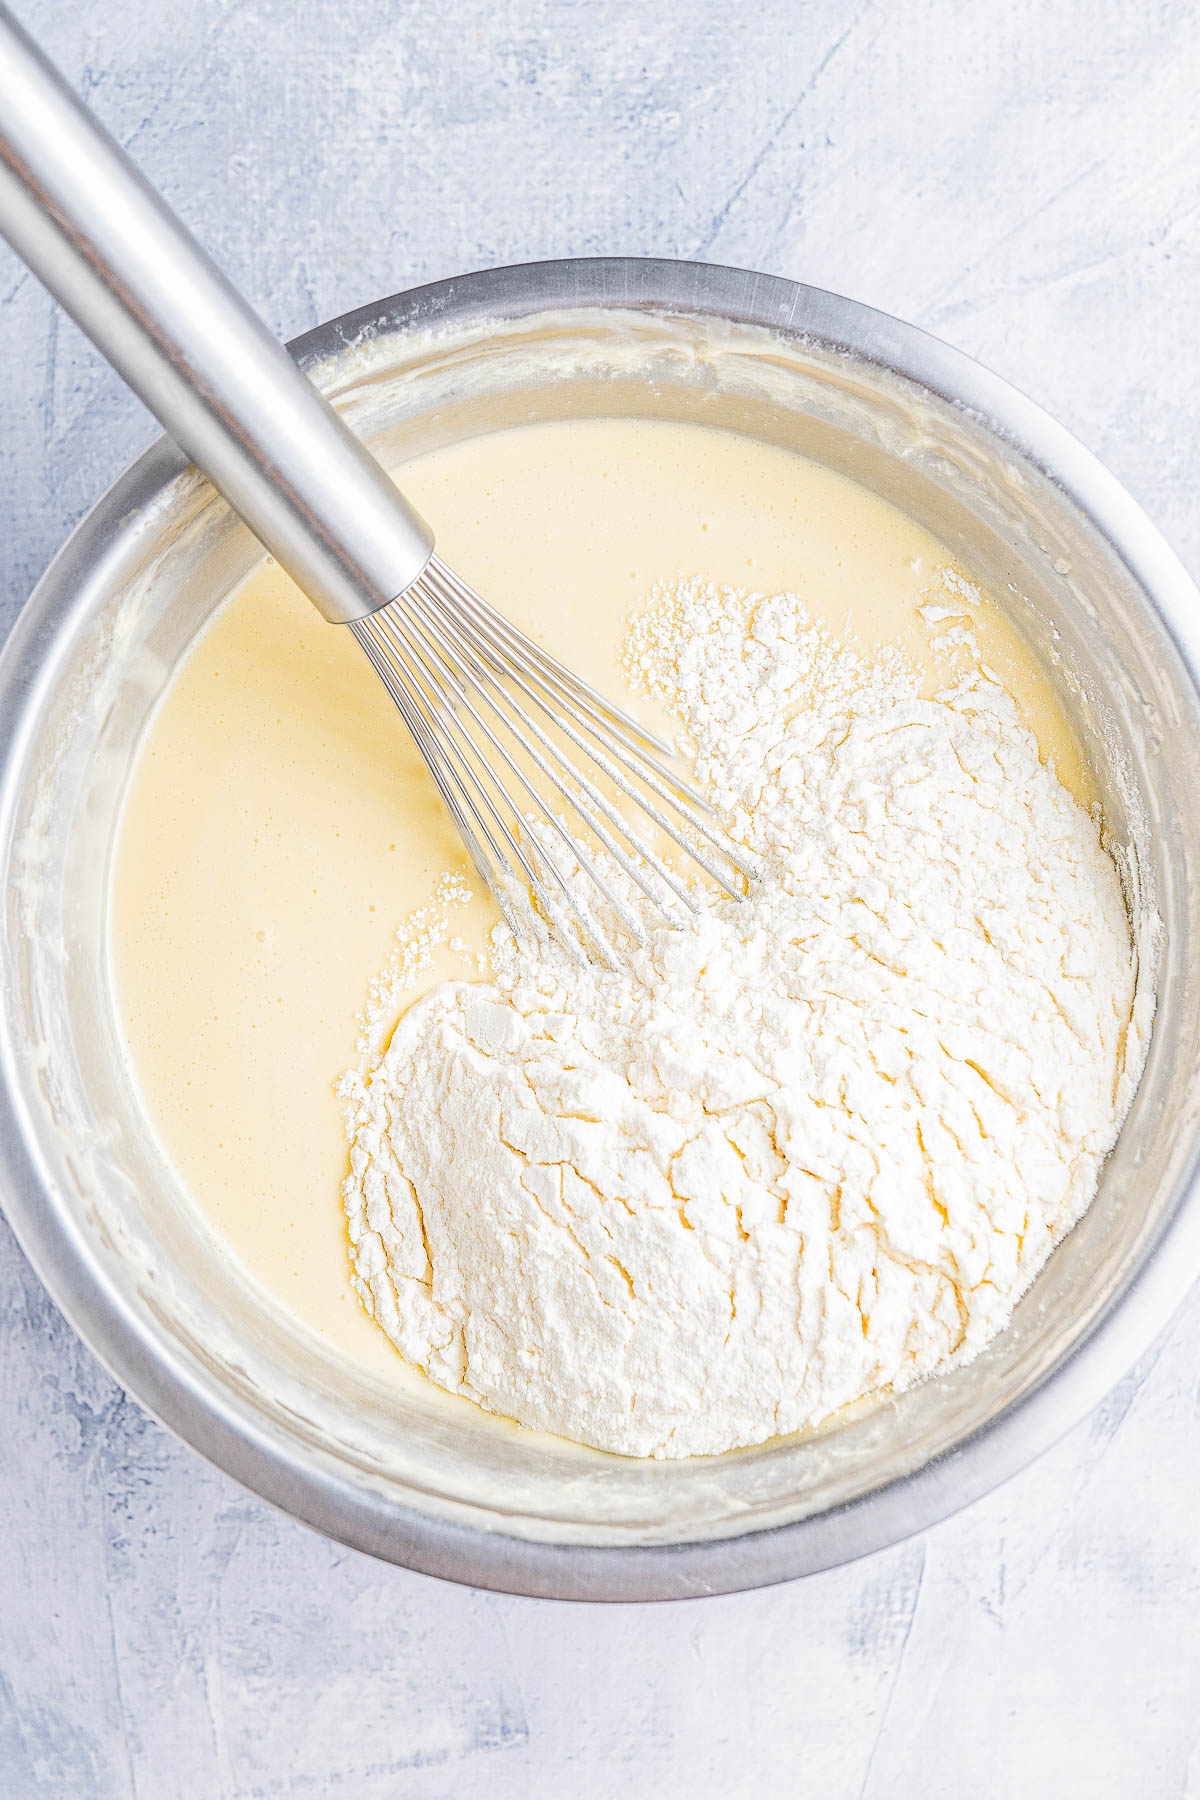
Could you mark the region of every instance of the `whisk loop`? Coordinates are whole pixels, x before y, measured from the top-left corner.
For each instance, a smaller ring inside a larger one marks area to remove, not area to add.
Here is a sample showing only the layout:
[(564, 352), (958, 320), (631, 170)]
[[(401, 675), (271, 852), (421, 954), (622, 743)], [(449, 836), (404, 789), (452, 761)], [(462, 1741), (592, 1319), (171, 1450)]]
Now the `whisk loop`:
[[(642, 814), (730, 896), (741, 897), (757, 872), (753, 859), (725, 838), (705, 801), (667, 764), (670, 748), (510, 624), (434, 555), (420, 577), (394, 601), (349, 626), (396, 704), (479, 870), (515, 931), (531, 898), (539, 915), (578, 952), (581, 942), (615, 967), (614, 951), (574, 876), (582, 872), (631, 938), (645, 943), (645, 926), (612, 887), (590, 839), (640, 892), (661, 922), (678, 925), (678, 906), (695, 912), (697, 904), (688, 887), (631, 821), (620, 799)], [(571, 813), (583, 825), (585, 836), (567, 828)]]

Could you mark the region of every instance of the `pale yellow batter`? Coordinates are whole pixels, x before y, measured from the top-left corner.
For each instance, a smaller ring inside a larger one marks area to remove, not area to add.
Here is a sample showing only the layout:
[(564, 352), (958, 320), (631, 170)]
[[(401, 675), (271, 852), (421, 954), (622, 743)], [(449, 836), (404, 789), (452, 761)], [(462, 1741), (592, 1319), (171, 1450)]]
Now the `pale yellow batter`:
[[(356, 1059), (357, 1015), (404, 918), (428, 900), (443, 870), (475, 878), (398, 716), (349, 632), (325, 623), (276, 567), (264, 564), (217, 615), (180, 671), (152, 723), (132, 782), (114, 866), (111, 937), (119, 1002), (135, 1071), (164, 1145), (196, 1203), (262, 1284), (329, 1343), (379, 1371), (399, 1371), (399, 1359), (351, 1291), (340, 1187), (348, 1158), (334, 1082)], [(702, 427), (613, 419), (534, 425), (491, 435), (414, 460), (401, 472), (405, 490), (437, 530), (439, 553), (515, 621), (598, 685), (639, 711), (619, 675), (618, 648), (628, 612), (655, 582), (687, 572), (730, 586), (793, 591), (849, 644), (894, 644), (927, 670), (931, 690), (945, 676), (930, 654), (930, 628), (917, 611), (947, 553), (915, 523), (848, 480), (773, 446)], [(1070, 730), (1043, 673), (995, 608), (974, 612), (976, 638), (1074, 794), (1092, 799)], [(496, 914), (481, 894), (454, 929), (476, 947)], [(471, 967), (448, 949), (440, 951), (422, 987)]]

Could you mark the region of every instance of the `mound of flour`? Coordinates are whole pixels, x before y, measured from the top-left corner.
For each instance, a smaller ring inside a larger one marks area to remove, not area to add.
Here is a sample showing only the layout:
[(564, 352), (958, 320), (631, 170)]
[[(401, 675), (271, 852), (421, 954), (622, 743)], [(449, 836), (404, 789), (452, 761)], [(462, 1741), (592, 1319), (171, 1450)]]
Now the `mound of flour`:
[(534, 1427), (625, 1454), (673, 1457), (721, 1451), (806, 1426), (875, 1389), (900, 1389), (979, 1350), (1002, 1326), (1050, 1251), (1087, 1205), (1140, 1073), (1142, 1038), (1131, 1026), (1135, 965), (1118, 876), (1092, 821), (1044, 766), (1008, 695), (974, 657), (935, 699), (920, 698), (915, 674), (894, 655), (865, 662), (812, 626), (795, 597), (750, 595), (687, 582), (656, 596), (627, 639), (627, 666), (677, 717), (696, 756), (697, 781), (764, 868), (749, 901), (713, 898), (686, 930), (661, 929), (615, 974), (496, 932), (490, 981), (442, 984), (406, 1013), (378, 1065), (345, 1081), (353, 1169), (344, 1189), (358, 1292), (397, 1349), (441, 1385)]

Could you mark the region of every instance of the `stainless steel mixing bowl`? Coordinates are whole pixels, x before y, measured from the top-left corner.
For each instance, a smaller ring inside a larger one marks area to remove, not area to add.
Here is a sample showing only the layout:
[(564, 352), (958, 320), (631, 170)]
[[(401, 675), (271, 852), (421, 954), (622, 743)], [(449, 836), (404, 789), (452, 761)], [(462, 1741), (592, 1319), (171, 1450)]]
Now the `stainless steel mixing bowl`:
[(1053, 1257), (1003, 1336), (971, 1366), (811, 1435), (713, 1459), (644, 1464), (554, 1443), (418, 1389), (399, 1394), (327, 1353), (222, 1256), (158, 1150), (120, 1057), (106, 947), (107, 874), (115, 824), (139, 733), (189, 641), (257, 554), (246, 533), (164, 440), (120, 479), (66, 545), (29, 601), (0, 662), (0, 1179), (5, 1207), (24, 1249), (64, 1312), (121, 1383), (172, 1430), (244, 1484), (332, 1537), (413, 1568), (501, 1590), (571, 1598), (666, 1598), (734, 1590), (811, 1572), (896, 1540), (963, 1505), (1033, 1457), (1095, 1403), (1159, 1332), (1200, 1268), (1200, 1197), (1195, 1190), (1200, 1026), (1200, 595), (1132, 500), (1069, 435), (1013, 390), (946, 346), (863, 306), (782, 280), (693, 264), (609, 259), (542, 264), (475, 275), (400, 295), (316, 330), (293, 348), (388, 460), (518, 420), (619, 413), (693, 419), (791, 445), (849, 473), (909, 511), (981, 573), (1055, 676), (1097, 773), (1109, 829), (1126, 865), (1143, 969), (1159, 1000), (1145, 1077), (1092, 1209)]

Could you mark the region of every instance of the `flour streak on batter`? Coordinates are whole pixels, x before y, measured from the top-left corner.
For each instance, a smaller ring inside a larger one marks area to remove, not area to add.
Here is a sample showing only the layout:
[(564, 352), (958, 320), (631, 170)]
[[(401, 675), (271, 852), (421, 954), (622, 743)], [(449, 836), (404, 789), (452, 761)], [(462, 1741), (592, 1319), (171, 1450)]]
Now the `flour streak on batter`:
[(923, 610), (963, 671), (931, 699), (896, 653), (864, 660), (815, 627), (794, 595), (763, 598), (690, 581), (662, 594), (630, 633), (627, 666), (682, 722), (705, 791), (765, 868), (748, 903), (708, 895), (701, 916), (676, 933), (663, 927), (615, 973), (498, 934), (491, 984), (445, 984), (410, 1011), (375, 1070), (345, 1083), (354, 1146), (346, 1196), (359, 1292), (395, 1345), (441, 1384), (530, 1425), (627, 1455), (711, 1454), (814, 1424), (848, 1403), (971, 1357), (1000, 1329), (1053, 1246), (1087, 1206), (1140, 1072), (1141, 1036), (1129, 1030), (1136, 972), (1120, 885), (1093, 821), (1045, 767), (1010, 698), (979, 658), (960, 578), (947, 577)]

